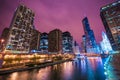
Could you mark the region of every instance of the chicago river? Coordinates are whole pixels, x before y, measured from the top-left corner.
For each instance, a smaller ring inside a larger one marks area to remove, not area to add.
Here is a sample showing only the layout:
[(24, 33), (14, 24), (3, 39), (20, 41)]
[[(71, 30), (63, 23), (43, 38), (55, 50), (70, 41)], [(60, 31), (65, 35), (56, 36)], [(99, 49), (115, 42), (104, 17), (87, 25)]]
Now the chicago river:
[(99, 57), (87, 57), (89, 58), (81, 59), (77, 59), (73, 61), (66, 62), (59, 64), (38, 69), (34, 69), (26, 71), (16, 72), (15, 72), (8, 74), (0, 75), (0, 80), (106, 80), (106, 77), (104, 67), (104, 60)]

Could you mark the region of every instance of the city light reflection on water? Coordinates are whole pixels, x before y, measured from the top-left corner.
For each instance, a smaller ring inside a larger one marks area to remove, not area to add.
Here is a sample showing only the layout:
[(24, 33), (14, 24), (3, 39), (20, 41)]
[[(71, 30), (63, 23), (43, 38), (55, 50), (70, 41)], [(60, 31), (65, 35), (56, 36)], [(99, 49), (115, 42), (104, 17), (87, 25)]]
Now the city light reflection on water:
[(85, 59), (79, 60), (81, 59), (74, 61), (67, 62), (60, 64), (58, 64), (53, 66), (49, 66), (44, 68), (38, 69), (28, 70), (30, 71), (15, 72), (10, 74), (2, 75), (0, 76), (0, 80), (105, 80), (105, 77), (103, 64), (101, 58), (97, 57), (99, 58), (93, 58)]

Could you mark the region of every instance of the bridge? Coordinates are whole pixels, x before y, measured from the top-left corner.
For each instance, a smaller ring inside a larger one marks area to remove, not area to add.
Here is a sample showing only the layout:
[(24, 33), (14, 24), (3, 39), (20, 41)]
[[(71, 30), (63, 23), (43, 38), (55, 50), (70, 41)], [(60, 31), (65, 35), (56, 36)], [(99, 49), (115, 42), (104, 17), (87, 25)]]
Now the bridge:
[(102, 54), (90, 53), (81, 53), (80, 56), (84, 56), (91, 57), (100, 57), (101, 55)]

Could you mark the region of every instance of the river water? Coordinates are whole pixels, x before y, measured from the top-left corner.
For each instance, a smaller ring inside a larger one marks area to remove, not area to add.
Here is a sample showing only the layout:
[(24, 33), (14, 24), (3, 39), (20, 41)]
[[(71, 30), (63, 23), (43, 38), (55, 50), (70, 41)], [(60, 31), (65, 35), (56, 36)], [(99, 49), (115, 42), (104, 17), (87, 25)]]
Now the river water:
[(105, 74), (104, 73), (103, 60), (99, 57), (97, 58), (87, 58), (85, 59), (72, 61), (59, 64), (53, 65), (54, 66), (49, 66), (44, 68), (36, 69), (25, 71), (17, 72), (9, 73), (11, 74), (0, 75), (0, 80), (106, 80)]

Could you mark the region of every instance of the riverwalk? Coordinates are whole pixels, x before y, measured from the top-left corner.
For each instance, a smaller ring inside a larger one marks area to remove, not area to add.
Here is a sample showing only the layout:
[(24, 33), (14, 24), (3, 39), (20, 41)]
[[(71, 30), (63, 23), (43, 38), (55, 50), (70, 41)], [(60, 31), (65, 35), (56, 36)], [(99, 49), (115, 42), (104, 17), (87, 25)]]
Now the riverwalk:
[(13, 67), (0, 69), (0, 75), (14, 72), (23, 71), (37, 68), (41, 68), (54, 65), (57, 64), (64, 63), (62, 62), (72, 61), (69, 59), (67, 60), (61, 60), (53, 62), (43, 64), (30, 66), (23, 66)]

